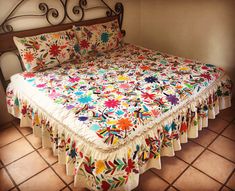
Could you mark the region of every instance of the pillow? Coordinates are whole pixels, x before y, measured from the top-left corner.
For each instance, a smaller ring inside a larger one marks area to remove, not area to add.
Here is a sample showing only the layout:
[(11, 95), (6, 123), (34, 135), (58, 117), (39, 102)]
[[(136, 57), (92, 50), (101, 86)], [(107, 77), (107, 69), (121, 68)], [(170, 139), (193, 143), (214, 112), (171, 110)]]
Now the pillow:
[(14, 42), (18, 49), (22, 60), (25, 67), (28, 72), (33, 72), (48, 69), (65, 62), (69, 60), (75, 59), (76, 52), (77, 48), (77, 42), (74, 31), (72, 29), (51, 33), (40, 34), (40, 35), (21, 38), (13, 37)]
[(115, 49), (119, 47), (122, 39), (122, 35), (119, 26), (117, 19), (115, 20), (104, 23), (85, 26), (73, 26), (73, 28), (76, 34), (76, 36), (78, 40), (78, 45), (79, 53), (81, 57), (85, 57)]

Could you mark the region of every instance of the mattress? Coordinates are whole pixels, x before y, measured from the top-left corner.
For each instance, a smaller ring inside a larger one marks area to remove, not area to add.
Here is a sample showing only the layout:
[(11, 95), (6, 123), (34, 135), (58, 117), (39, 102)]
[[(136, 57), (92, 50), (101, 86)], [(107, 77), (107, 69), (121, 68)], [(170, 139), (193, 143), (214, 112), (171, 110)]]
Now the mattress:
[(124, 44), (118, 49), (92, 57), (88, 57), (85, 61), (77, 60), (66, 63), (48, 70), (35, 73), (24, 72), (13, 76), (7, 90), (7, 102), (9, 113), (21, 119), (21, 126), (33, 126), (34, 135), (42, 138), (43, 147), (52, 147), (54, 152), (59, 157), (59, 162), (66, 165), (67, 174), (75, 176), (75, 186), (83, 186), (95, 190), (130, 190), (138, 186), (139, 175), (150, 168), (161, 169), (161, 156), (174, 156), (174, 152), (181, 149), (181, 143), (186, 143), (189, 138), (198, 138), (198, 131), (208, 126), (208, 118), (214, 119), (220, 110), (231, 106), (231, 81), (222, 69), (210, 64), (201, 63), (197, 61), (170, 55), (129, 44)]

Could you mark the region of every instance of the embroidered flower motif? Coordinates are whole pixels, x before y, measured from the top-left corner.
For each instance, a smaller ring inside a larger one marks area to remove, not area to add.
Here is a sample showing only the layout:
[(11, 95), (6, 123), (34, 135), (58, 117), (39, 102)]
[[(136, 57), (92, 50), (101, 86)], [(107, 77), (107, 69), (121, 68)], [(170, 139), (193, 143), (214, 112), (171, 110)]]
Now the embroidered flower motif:
[(120, 118), (122, 119), (118, 120), (117, 125), (120, 129), (125, 130), (130, 130), (128, 129), (132, 126), (132, 122), (127, 118)]
[(78, 101), (83, 104), (86, 104), (92, 101), (92, 100), (91, 96), (83, 96), (79, 98), (78, 97)]
[(70, 77), (69, 80), (69, 82), (73, 82), (71, 83), (77, 82), (81, 79), (77, 77), (72, 78), (74, 77)]
[(56, 33), (55, 33), (51, 36), (55, 39), (59, 39), (60, 38), (60, 34)]
[(128, 159), (128, 164), (126, 168), (125, 167), (125, 172), (126, 170), (127, 174), (131, 173), (132, 169), (136, 168), (135, 167), (134, 165), (135, 163), (130, 159)]
[(39, 84), (35, 87), (42, 88), (46, 87), (46, 84)]
[(125, 81), (129, 80), (129, 77), (123, 75), (119, 75), (118, 78), (119, 81)]
[(143, 60), (146, 58), (142, 55), (138, 57), (138, 59)]
[(148, 98), (152, 100), (155, 98), (155, 94), (151, 94), (146, 92), (147, 93), (143, 93), (142, 96), (144, 99), (148, 99)]
[(81, 40), (80, 44), (81, 48), (86, 49), (89, 47), (89, 42), (86, 40)]
[(143, 70), (149, 70), (151, 68), (148, 66), (141, 66), (140, 68)]
[(53, 91), (49, 94), (48, 94), (50, 98), (54, 99), (60, 96), (61, 94), (56, 92), (55, 90), (51, 90)]
[(203, 73), (205, 74), (201, 74), (200, 77), (207, 79), (208, 81), (211, 80), (211, 75), (207, 73)]
[(101, 41), (104, 43), (108, 42), (109, 38), (109, 34), (105, 32), (101, 34)]
[(79, 120), (81, 121), (85, 121), (88, 120), (88, 117), (84, 116), (79, 116)]
[(208, 70), (208, 67), (204, 65), (203, 64), (201, 68), (204, 70)]
[(146, 76), (145, 81), (149, 83), (153, 83), (157, 81), (157, 78), (152, 76), (148, 77), (147, 78)]
[(120, 102), (119, 101), (114, 99), (110, 99), (110, 100), (105, 101), (105, 106), (109, 108), (116, 108), (119, 104)]
[(24, 59), (28, 62), (31, 63), (34, 59), (34, 55), (30, 52), (26, 52), (24, 55)]
[(115, 113), (120, 116), (124, 114), (124, 111), (120, 110), (119, 110)]
[(77, 155), (76, 149), (74, 148), (72, 148), (69, 154), (69, 155), (71, 158), (75, 158)]
[(75, 107), (72, 105), (68, 105), (65, 107), (69, 110)]
[(187, 125), (184, 121), (181, 125), (180, 130), (180, 132), (187, 132)]
[(41, 35), (40, 38), (40, 40), (45, 41), (47, 40), (45, 35)]
[(160, 115), (160, 111), (153, 109), (152, 111), (151, 109), (152, 115), (156, 117)]
[(59, 55), (61, 51), (59, 46), (55, 44), (54, 44), (52, 45), (51, 46), (49, 51), (51, 56), (52, 55), (54, 57), (55, 57)]
[(23, 73), (23, 76), (26, 78), (31, 78), (35, 77), (35, 74), (31, 72), (27, 72)]
[(125, 83), (121, 84), (120, 84), (119, 88), (124, 89), (129, 89), (130, 88), (129, 84)]
[(177, 105), (179, 100), (175, 95), (171, 95), (171, 94), (167, 96), (167, 100), (173, 105)]

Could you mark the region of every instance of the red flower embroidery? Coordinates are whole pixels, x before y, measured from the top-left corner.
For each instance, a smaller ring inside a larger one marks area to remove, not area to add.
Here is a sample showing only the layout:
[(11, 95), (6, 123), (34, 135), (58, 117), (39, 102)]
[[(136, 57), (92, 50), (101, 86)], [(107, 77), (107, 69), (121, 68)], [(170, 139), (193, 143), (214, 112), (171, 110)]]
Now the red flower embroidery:
[(34, 57), (32, 53), (31, 52), (27, 52), (24, 54), (24, 58), (27, 62), (31, 63), (34, 59)]
[(134, 169), (135, 165), (134, 167), (134, 162), (130, 159), (128, 159), (128, 164), (126, 168), (125, 167), (125, 172), (126, 170), (127, 174), (131, 173), (132, 169)]
[(43, 88), (47, 85), (45, 84), (39, 84), (35, 87), (42, 88)]
[(144, 99), (148, 99), (148, 98), (153, 100), (155, 98), (155, 94), (143, 93), (142, 96)]
[(137, 58), (141, 60), (145, 59), (145, 57), (141, 55), (142, 56), (140, 56)]
[(73, 77), (69, 78), (69, 81), (73, 83), (77, 82), (81, 79), (77, 77), (71, 78)]
[(206, 73), (202, 74), (199, 76), (207, 79), (207, 80), (211, 80), (211, 75)]
[(32, 78), (36, 75), (34, 73), (30, 72), (27, 72), (23, 73), (23, 76), (26, 78)]
[(184, 121), (181, 125), (180, 130), (182, 132), (187, 132), (187, 125)]
[(86, 40), (82, 40), (80, 43), (81, 48), (83, 48), (87, 49), (89, 46), (89, 42)]
[(117, 100), (111, 99), (105, 102), (105, 106), (109, 108), (114, 108), (118, 106), (119, 105), (119, 101)]
[(143, 70), (149, 70), (151, 68), (148, 66), (141, 66), (140, 68)]
[(49, 51), (51, 55), (55, 57), (59, 55), (57, 54), (60, 54), (60, 50), (61, 51), (59, 46), (55, 44), (51, 45), (51, 46)]
[(202, 66), (203, 71), (204, 70), (207, 70), (209, 68), (206, 66)]

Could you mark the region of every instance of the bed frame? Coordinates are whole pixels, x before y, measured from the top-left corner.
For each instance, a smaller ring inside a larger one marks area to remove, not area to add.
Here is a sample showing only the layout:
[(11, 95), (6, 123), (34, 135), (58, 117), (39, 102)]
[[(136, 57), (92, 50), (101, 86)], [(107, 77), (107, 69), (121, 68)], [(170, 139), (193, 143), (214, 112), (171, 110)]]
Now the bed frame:
[[(41, 14), (19, 14), (19, 8), (25, 5), (26, 0), (20, 0), (14, 7), (6, 17), (0, 25), (0, 58), (4, 53), (9, 52), (13, 52), (16, 54), (19, 61), (21, 65), (21, 69), (24, 70), (22, 62), (19, 54), (15, 45), (13, 41), (13, 36), (21, 37), (32, 36), (44, 33), (53, 32), (69, 29), (74, 25), (88, 25), (100, 23), (118, 19), (120, 29), (124, 37), (125, 35), (125, 30), (122, 29), (123, 18), (124, 14), (124, 8), (121, 2), (116, 3), (113, 10), (104, 0), (94, 0), (100, 5), (96, 6), (89, 6), (87, 0), (74, 1), (75, 5), (73, 5), (72, 10), (69, 7), (69, 2), (74, 0), (57, 0), (58, 4), (62, 7), (62, 12), (57, 9), (49, 6), (46, 2), (42, 2), (38, 4), (38, 8)], [(20, 18), (37, 18), (39, 17), (46, 20), (49, 26), (45, 27), (19, 31), (15, 31), (14, 27), (12, 22)], [(97, 18), (85, 20), (85, 16), (88, 11), (94, 13), (98, 10), (104, 12), (104, 17)], [(0, 63), (0, 79), (5, 90), (9, 82), (10, 81), (5, 79), (2, 70)], [(77, 20), (72, 19), (72, 14), (76, 19)], [(62, 19), (60, 18), (62, 14)], [(65, 21), (69, 21), (68, 23)]]

